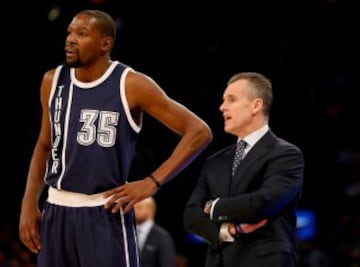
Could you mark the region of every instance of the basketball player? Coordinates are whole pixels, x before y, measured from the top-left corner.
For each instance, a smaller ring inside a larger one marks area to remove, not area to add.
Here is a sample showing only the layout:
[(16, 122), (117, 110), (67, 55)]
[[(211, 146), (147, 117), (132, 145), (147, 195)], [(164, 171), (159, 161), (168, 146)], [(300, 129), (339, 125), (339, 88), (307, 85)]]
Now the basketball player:
[[(110, 54), (115, 41), (116, 29), (114, 22), (108, 14), (98, 10), (85, 10), (76, 14), (68, 26), (65, 47), (66, 63), (46, 72), (43, 77), (41, 87), (42, 121), (39, 135), (30, 164), (25, 192), (23, 197), (19, 225), (20, 240), (33, 252), (38, 254), (37, 267), (139, 267), (138, 248), (136, 241), (135, 222), (133, 208), (134, 204), (156, 193), (160, 186), (173, 178), (197, 157), (210, 142), (213, 135), (207, 124), (184, 106), (169, 98), (154, 80), (124, 64), (111, 59)], [(135, 150), (137, 137), (142, 125), (142, 118), (145, 111), (182, 137), (169, 158), (148, 176), (133, 182), (127, 182), (129, 170)], [(41, 211), (37, 202), (45, 185), (49, 187), (47, 198)]]

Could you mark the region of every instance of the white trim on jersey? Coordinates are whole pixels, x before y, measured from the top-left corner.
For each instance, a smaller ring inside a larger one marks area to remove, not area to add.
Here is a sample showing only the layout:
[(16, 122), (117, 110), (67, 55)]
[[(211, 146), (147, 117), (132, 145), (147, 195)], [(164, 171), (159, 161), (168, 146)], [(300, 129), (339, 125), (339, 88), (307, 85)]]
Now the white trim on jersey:
[(61, 183), (63, 179), (64, 174), (66, 169), (66, 160), (65, 155), (66, 157), (66, 151), (68, 135), (69, 123), (72, 104), (73, 94), (73, 82), (71, 82), (69, 88), (69, 94), (67, 106), (65, 116), (64, 126), (63, 133), (63, 143), (62, 156), (61, 154), (62, 160), (62, 171), (58, 179), (57, 184), (58, 189), (61, 189)]
[(82, 82), (77, 79), (75, 73), (75, 68), (71, 68), (70, 70), (70, 74), (71, 80), (76, 86), (83, 89), (87, 89), (92, 88), (100, 84), (106, 80), (110, 75), (113, 72), (114, 68), (120, 63), (117, 61), (113, 61), (109, 67), (102, 76), (98, 78), (98, 79), (91, 82)]
[[(62, 65), (58, 65), (55, 70), (54, 75), (52, 82), (50, 93), (48, 101), (49, 112), (48, 116), (49, 115), (50, 124), (52, 124), (53, 123), (51, 113), (51, 106), (52, 100), (54, 96), (56, 89), (56, 87), (58, 80), (62, 67)], [(44, 177), (44, 181), (46, 184), (46, 179), (49, 167), (47, 161), (46, 166), (46, 168)], [(53, 133), (51, 130), (51, 140), (53, 140)]]
[(125, 87), (125, 80), (128, 73), (128, 72), (132, 70), (130, 67), (128, 67), (123, 71), (123, 75), (121, 76), (120, 87), (120, 91), (122, 103), (124, 108), (127, 119), (130, 125), (136, 133), (139, 133), (141, 129), (142, 125), (142, 113), (141, 116), (139, 125), (133, 120), (129, 107), (126, 96)]

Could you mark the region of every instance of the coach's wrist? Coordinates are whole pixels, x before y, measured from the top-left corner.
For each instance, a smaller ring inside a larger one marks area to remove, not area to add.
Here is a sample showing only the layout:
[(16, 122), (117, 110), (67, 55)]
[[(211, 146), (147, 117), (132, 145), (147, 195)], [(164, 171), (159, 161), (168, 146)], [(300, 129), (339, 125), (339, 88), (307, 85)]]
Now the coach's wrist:
[(241, 226), (241, 224), (235, 224), (235, 230), (236, 234), (235, 232), (235, 237), (238, 237), (244, 234), (245, 233)]
[(245, 233), (240, 224), (238, 224), (230, 223), (228, 226), (228, 231), (232, 236), (237, 238), (238, 237)]

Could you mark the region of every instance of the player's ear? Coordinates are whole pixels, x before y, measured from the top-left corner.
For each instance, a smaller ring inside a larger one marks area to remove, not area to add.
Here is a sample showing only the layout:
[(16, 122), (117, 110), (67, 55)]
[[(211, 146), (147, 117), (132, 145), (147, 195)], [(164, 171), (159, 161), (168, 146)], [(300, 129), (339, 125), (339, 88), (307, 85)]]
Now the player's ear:
[(104, 51), (110, 51), (112, 49), (113, 43), (113, 39), (109, 36), (105, 37), (104, 37), (102, 41), (102, 46)]

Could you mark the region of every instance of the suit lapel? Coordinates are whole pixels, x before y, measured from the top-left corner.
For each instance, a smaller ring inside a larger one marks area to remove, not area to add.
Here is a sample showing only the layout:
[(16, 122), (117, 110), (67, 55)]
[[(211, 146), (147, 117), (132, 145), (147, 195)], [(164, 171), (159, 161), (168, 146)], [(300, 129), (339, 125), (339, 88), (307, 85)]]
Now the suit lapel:
[(218, 176), (222, 177), (221, 181), (218, 183), (219, 187), (218, 189), (221, 196), (228, 196), (230, 192), (232, 176), (231, 171), (232, 166), (232, 162), (234, 155), (236, 147), (236, 145), (231, 145), (225, 152), (221, 158), (222, 162), (219, 166), (223, 166), (222, 170), (220, 170), (220, 175)]
[(235, 174), (232, 178), (230, 192), (231, 195), (238, 191), (243, 191), (245, 187), (249, 181), (252, 177), (246, 176), (246, 171), (261, 157), (269, 151), (270, 147), (275, 143), (276, 139), (275, 135), (270, 131), (269, 131), (254, 145), (241, 162)]

